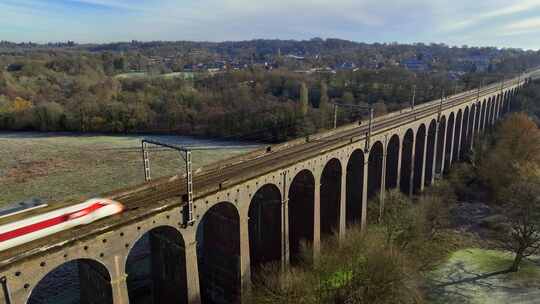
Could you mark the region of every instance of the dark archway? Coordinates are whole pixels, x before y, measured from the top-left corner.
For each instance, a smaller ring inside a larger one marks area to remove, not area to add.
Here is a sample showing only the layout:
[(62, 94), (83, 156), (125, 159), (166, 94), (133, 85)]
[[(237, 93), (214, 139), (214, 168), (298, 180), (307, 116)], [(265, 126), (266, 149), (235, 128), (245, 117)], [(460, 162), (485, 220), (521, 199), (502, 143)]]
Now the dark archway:
[(367, 186), (368, 194), (368, 202), (366, 218), (368, 223), (372, 223), (376, 221), (379, 217), (380, 213), (381, 202), (379, 200), (379, 195), (382, 189), (383, 165), (383, 153), (384, 149), (383, 145), (379, 140), (371, 147), (368, 162), (368, 188)]
[(400, 147), (400, 141), (399, 137), (396, 133), (395, 135), (393, 135), (388, 143), (387, 150), (387, 154), (386, 173), (385, 180), (386, 190), (392, 189), (397, 187), (398, 177), (398, 166)]
[(501, 118), (504, 114), (504, 104), (506, 96), (506, 93), (502, 93), (501, 98), (499, 104), (499, 118)]
[[(462, 141), (464, 140), (462, 135), (462, 110), (460, 110), (462, 109), (458, 110), (458, 114), (456, 116), (455, 129), (454, 136), (453, 155), (452, 157), (455, 162), (459, 159), (461, 149)], [(464, 127), (463, 130), (465, 129)]]
[(239, 301), (241, 280), (240, 269), (240, 237), (239, 216), (238, 212), (233, 204), (229, 202), (221, 202), (208, 209), (199, 223), (196, 236), (197, 240), (197, 249), (201, 298), (203, 303), (235, 303)]
[(497, 106), (497, 121), (500, 117), (501, 119), (502, 113), (502, 106), (504, 98), (504, 94), (501, 93)]
[(474, 129), (475, 131), (473, 136), (479, 134), (480, 132), (480, 124), (481, 114), (482, 108), (480, 103), (478, 103), (475, 107), (475, 118)]
[(315, 188), (315, 179), (312, 173), (308, 170), (303, 170), (294, 177), (289, 190), (288, 214), (289, 236), (289, 246), (290, 260), (291, 264), (297, 264), (302, 260), (301, 244), (305, 242), (311, 245), (314, 239), (314, 210)]
[(445, 155), (444, 165), (444, 169), (443, 172), (447, 172), (450, 169), (451, 163), (452, 146), (453, 140), (455, 119), (454, 118), (454, 113), (452, 112), (449, 116), (446, 133)]
[(493, 111), (494, 99), (493, 97), (488, 100), (486, 125), (486, 129), (490, 129), (492, 124), (493, 115)]
[(110, 275), (107, 269), (100, 263), (96, 261), (88, 259), (80, 259), (67, 262), (54, 269), (50, 272), (42, 279), (38, 283), (33, 289), (27, 302), (29, 304), (46, 304), (69, 303), (94, 304), (100, 303), (107, 304), (113, 304), (113, 300)]
[(381, 189), (382, 170), (383, 154), (384, 149), (383, 144), (378, 140), (371, 148), (369, 156), (368, 179), (368, 199), (372, 199), (380, 193)]
[(467, 136), (467, 150), (471, 150), (471, 143), (473, 139), (476, 121), (475, 117), (476, 117), (477, 112), (477, 108), (475, 104), (473, 104), (470, 109), (469, 116), (469, 120)]
[(413, 191), (418, 194), (422, 187), (422, 181), (421, 176), (425, 169), (424, 160), (424, 149), (426, 141), (426, 128), (424, 124), (421, 124), (418, 129), (416, 135), (415, 152), (414, 154), (415, 160), (414, 159)]
[(402, 142), (402, 158), (401, 167), (400, 188), (401, 192), (406, 194), (410, 194), (410, 190), (411, 180), (413, 152), (414, 138), (414, 133), (412, 129), (408, 129), (406, 132)]
[(497, 121), (500, 116), (500, 107), (502, 100), (502, 93), (498, 95), (498, 98), (495, 107), (495, 121)]
[(173, 228), (166, 226), (161, 226), (153, 229), (143, 235), (134, 245), (130, 251), (126, 263), (127, 284), (129, 300), (130, 304), (162, 303), (173, 301), (176, 303), (188, 303), (185, 249), (184, 241), (180, 232)]
[(347, 166), (347, 184), (346, 221), (347, 226), (361, 223), (362, 213), (362, 197), (363, 191), (364, 169), (364, 153), (360, 150), (355, 150), (350, 157)]
[(490, 121), (490, 125), (492, 128), (495, 122), (496, 114), (496, 107), (498, 99), (496, 98), (494, 98), (492, 102), (491, 109)]
[(433, 164), (435, 156), (436, 131), (437, 126), (436, 124), (436, 120), (433, 119), (430, 124), (428, 130), (427, 144), (426, 155), (426, 166), (425, 181), (425, 185), (430, 185), (433, 177)]
[(442, 173), (443, 167), (444, 153), (444, 149), (446, 129), (446, 117), (442, 116), (439, 123), (439, 129), (437, 137), (437, 145), (436, 162), (436, 166), (435, 170), (436, 174), (440, 176)]
[(461, 140), (460, 155), (462, 159), (466, 154), (467, 154), (469, 145), (469, 139), (468, 137), (470, 129), (470, 116), (469, 107), (466, 107), (464, 112), (463, 119), (461, 136)]
[(485, 124), (487, 108), (486, 102), (485, 98), (481, 105), (480, 117), (479, 132), (479, 133), (483, 131), (485, 128)]
[(320, 220), (321, 236), (327, 236), (331, 235), (335, 232), (338, 232), (340, 219), (341, 188), (342, 172), (342, 168), (339, 160), (334, 158), (327, 163), (324, 168), (321, 176), (320, 199)]
[(251, 273), (254, 274), (259, 270), (261, 266), (268, 263), (277, 262), (281, 261), (282, 233), (282, 203), (281, 193), (278, 187), (273, 184), (268, 184), (263, 186), (254, 194), (249, 207), (248, 216), (249, 241), (250, 249), (250, 265)]
[(508, 91), (504, 93), (503, 101), (501, 107), (502, 105), (502, 115), (506, 114), (507, 112), (507, 104), (509, 96), (509, 95)]

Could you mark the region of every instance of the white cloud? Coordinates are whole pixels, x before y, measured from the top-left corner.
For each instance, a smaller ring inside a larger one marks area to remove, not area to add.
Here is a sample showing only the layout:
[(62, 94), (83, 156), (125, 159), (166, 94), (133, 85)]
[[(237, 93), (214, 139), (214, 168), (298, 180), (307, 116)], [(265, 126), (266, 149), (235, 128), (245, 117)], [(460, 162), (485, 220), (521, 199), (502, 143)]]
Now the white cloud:
[[(461, 0), (354, 0), (0, 0), (0, 19), (1, 39), (20, 41), (32, 40), (42, 42), (62, 40), (74, 40), (80, 42), (96, 42), (142, 40), (205, 40), (216, 41), (261, 38), (307, 39), (315, 36), (344, 38), (358, 41), (401, 42), (444, 42), (456, 45), (510, 45), (531, 47), (534, 39), (508, 38), (511, 34), (533, 32), (538, 26), (533, 21), (515, 21), (517, 17), (522, 17), (540, 6), (540, 0), (519, 0), (513, 5), (507, 0), (485, 0), (479, 1)], [(514, 22), (505, 27), (501, 22)], [(499, 37), (506, 33), (505, 40)]]
[(518, 36), (526, 34), (536, 33), (540, 33), (540, 17), (534, 17), (536, 18), (531, 18), (518, 21), (508, 24), (504, 26), (498, 31), (497, 31), (499, 36), (507, 37), (510, 36)]
[[(451, 19), (443, 25), (443, 31), (454, 31), (466, 29), (483, 22), (489, 21), (489, 20), (501, 17), (508, 16), (528, 11), (540, 7), (540, 0), (522, 0), (518, 3), (508, 5), (506, 1), (506, 6), (501, 7), (491, 10), (487, 11), (483, 13), (477, 10), (471, 10), (467, 16), (461, 16), (465, 19), (457, 21)], [(493, 5), (498, 5), (496, 4), (490, 4)]]
[(505, 28), (509, 30), (536, 30), (540, 28), (540, 17), (536, 17), (538, 18), (533, 18), (527, 19), (512, 23), (506, 26)]

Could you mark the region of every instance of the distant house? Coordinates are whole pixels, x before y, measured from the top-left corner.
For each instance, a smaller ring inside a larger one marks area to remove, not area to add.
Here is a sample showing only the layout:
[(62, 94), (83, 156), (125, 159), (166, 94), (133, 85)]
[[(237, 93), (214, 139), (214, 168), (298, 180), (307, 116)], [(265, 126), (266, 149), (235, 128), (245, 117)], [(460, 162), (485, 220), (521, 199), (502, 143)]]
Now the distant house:
[(466, 58), (466, 61), (471, 63), (474, 67), (475, 72), (483, 72), (487, 71), (490, 65), (490, 61), (491, 61), (490, 57), (489, 57), (485, 55), (473, 55)]
[(457, 61), (454, 65), (454, 69), (461, 71), (470, 72), (470, 71), (477, 72), (484, 72), (489, 69), (491, 64), (491, 60), (490, 56), (486, 55), (476, 54), (478, 55), (471, 55), (466, 57), (460, 58)]
[(416, 59), (417, 58), (412, 58), (410, 59), (406, 59), (401, 61), (400, 65), (407, 69), (408, 70), (418, 72), (426, 71), (430, 70), (430, 68), (429, 64), (425, 63), (424, 61)]
[(302, 56), (298, 56), (293, 54), (289, 54), (285, 56), (285, 57), (297, 60), (303, 60), (306, 58)]
[(355, 63), (351, 62), (344, 62), (340, 64), (339, 64), (333, 68), (336, 70), (346, 70), (357, 71), (358, 69), (357, 65)]

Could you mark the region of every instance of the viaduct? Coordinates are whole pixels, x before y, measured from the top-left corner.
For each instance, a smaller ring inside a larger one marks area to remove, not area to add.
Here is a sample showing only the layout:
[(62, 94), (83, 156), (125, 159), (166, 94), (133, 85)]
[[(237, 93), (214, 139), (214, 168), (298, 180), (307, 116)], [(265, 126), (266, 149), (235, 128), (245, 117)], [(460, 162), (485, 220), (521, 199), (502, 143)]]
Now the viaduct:
[[(184, 177), (177, 176), (153, 180), (133, 188), (120, 190), (103, 195), (122, 202), (128, 208), (124, 213), (23, 245), (0, 253), (0, 304), (41, 303), (46, 288), (64, 289), (61, 278), (70, 271), (77, 274), (67, 283), (79, 285), (81, 303), (119, 304), (132, 303), (236, 303), (249, 285), (252, 273), (261, 265), (268, 262), (278, 262), (284, 267), (298, 262), (302, 242), (311, 244), (315, 256), (319, 252), (321, 239), (333, 233), (344, 236), (349, 226), (356, 223), (366, 227), (367, 216), (377, 216), (384, 200), (384, 189), (399, 188), (407, 194), (418, 193), (430, 185), (471, 149), (476, 135), (493, 126), (509, 108), (510, 102), (520, 88), (534, 77), (529, 72), (517, 78), (461, 93), (375, 118), (372, 124), (356, 123), (323, 133), (254, 151), (198, 170), (194, 175), (192, 212), (194, 223), (185, 223), (186, 211)], [(51, 208), (77, 201), (55, 203)]]

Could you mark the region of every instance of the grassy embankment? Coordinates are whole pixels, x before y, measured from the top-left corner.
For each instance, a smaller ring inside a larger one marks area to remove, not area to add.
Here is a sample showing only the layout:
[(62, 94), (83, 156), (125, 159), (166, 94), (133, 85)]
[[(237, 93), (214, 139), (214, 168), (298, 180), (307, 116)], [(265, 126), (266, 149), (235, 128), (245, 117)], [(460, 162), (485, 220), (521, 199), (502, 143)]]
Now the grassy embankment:
[[(75, 136), (58, 134), (50, 135), (31, 133), (0, 133), (0, 206), (31, 198), (39, 198), (49, 200), (67, 199), (85, 195), (94, 195), (143, 182), (144, 178), (140, 148), (140, 136), (105, 136), (101, 135)], [(170, 150), (151, 154), (153, 178), (183, 172), (183, 163), (178, 153)], [(231, 150), (198, 151), (193, 154), (195, 168), (247, 151), (245, 149)]]

